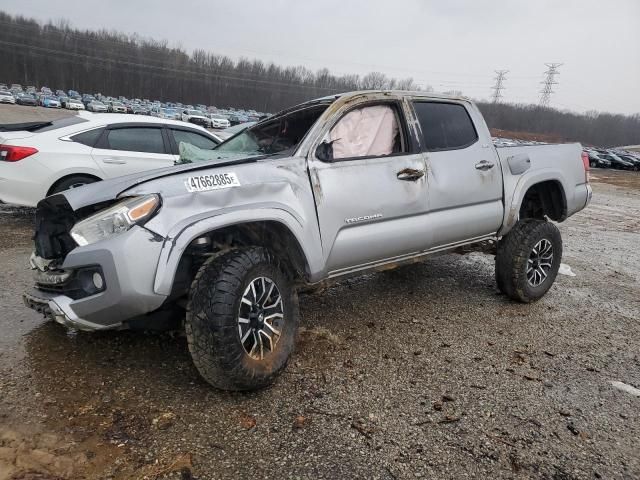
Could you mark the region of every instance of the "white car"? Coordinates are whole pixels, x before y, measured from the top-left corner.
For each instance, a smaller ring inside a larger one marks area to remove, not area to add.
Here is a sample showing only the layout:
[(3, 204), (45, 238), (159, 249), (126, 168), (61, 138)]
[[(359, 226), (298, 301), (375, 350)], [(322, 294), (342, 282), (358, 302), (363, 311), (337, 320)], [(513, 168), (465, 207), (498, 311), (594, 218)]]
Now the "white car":
[(93, 112), (106, 112), (108, 111), (108, 107), (103, 103), (102, 102), (97, 100), (92, 100), (94, 101), (89, 102), (87, 106), (87, 110)]
[(149, 117), (140, 118), (125, 114), (93, 114), (79, 111), (78, 115), (58, 120), (29, 124), (26, 130), (16, 130), (26, 126), (0, 125), (0, 202), (33, 207), (44, 197), (64, 190), (100, 180), (174, 165), (175, 161), (179, 159), (178, 146), (181, 141), (205, 149), (211, 149), (221, 142), (219, 138), (203, 128), (178, 121)]
[(14, 96), (10, 92), (6, 91), (0, 91), (0, 103), (16, 104), (16, 100)]
[(230, 127), (231, 125), (229, 121), (225, 116), (218, 114), (208, 114), (208, 117), (211, 121), (211, 128), (221, 129), (225, 129)]
[(199, 125), (206, 128), (211, 126), (211, 120), (202, 112), (198, 110), (192, 109), (183, 109), (181, 116), (182, 121), (191, 123)]
[(84, 105), (80, 100), (74, 99), (69, 98), (66, 102), (65, 104), (65, 108), (71, 110), (85, 110), (85, 106)]

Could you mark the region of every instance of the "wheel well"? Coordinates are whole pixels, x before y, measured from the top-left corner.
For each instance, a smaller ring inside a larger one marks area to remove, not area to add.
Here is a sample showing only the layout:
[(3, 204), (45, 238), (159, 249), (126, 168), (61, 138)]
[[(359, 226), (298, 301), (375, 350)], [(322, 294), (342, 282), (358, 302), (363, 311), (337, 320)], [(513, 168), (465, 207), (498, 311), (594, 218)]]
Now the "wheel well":
[(84, 173), (73, 173), (75, 174), (70, 174), (63, 177), (57, 180), (49, 189), (47, 193), (47, 196), (51, 195), (51, 194), (59, 184), (68, 179), (74, 177), (85, 177), (94, 179), (95, 181), (99, 181), (103, 180), (95, 175)]
[(275, 221), (262, 221), (238, 224), (203, 233), (193, 240), (183, 253), (178, 265), (170, 298), (178, 298), (187, 292), (196, 273), (205, 260), (212, 255), (217, 255), (233, 249), (249, 246), (262, 246), (268, 249), (275, 255), (284, 271), (296, 281), (303, 281), (307, 276), (309, 270), (305, 255), (298, 241), (291, 231), (282, 223)]
[(563, 221), (567, 215), (567, 207), (565, 194), (561, 184), (557, 181), (553, 180), (549, 180), (532, 185), (525, 194), (520, 207), (520, 218), (533, 218), (544, 219), (545, 216), (555, 221)]

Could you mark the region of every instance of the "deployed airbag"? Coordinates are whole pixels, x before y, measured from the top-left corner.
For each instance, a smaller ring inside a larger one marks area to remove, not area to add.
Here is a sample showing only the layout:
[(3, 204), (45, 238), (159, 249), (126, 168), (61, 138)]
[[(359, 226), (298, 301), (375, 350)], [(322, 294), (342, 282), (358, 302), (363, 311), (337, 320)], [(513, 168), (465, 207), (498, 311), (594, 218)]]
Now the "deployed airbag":
[(392, 154), (395, 140), (398, 133), (398, 126), (395, 113), (392, 107), (387, 105), (377, 105), (354, 110), (346, 114), (334, 127), (330, 133), (330, 139), (332, 143), (334, 159), (370, 156), (382, 156)]

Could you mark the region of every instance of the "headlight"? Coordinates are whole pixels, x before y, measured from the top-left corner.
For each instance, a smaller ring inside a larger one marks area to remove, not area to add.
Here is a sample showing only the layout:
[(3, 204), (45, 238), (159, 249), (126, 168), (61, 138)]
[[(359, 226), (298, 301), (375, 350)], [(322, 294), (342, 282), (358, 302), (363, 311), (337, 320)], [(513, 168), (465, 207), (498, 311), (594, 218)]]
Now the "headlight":
[(160, 197), (155, 194), (144, 195), (144, 196), (128, 198), (75, 224), (70, 233), (72, 237), (79, 246), (91, 244), (129, 230), (132, 226), (142, 223), (147, 220), (156, 212), (160, 205)]

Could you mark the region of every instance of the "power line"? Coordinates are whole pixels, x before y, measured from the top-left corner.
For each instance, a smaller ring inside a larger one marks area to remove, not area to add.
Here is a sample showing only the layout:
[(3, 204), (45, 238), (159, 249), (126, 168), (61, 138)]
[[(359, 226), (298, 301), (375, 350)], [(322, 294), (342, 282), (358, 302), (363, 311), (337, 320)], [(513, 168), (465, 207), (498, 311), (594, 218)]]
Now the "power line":
[(502, 97), (503, 97), (502, 92), (505, 88), (504, 86), (504, 82), (506, 78), (506, 74), (510, 71), (506, 70), (495, 70), (496, 76), (494, 79), (495, 83), (491, 90), (493, 90), (492, 101), (494, 103), (499, 103)]
[(540, 99), (539, 104), (544, 107), (548, 107), (550, 103), (550, 98), (552, 93), (556, 93), (553, 90), (553, 85), (559, 84), (555, 80), (556, 75), (559, 75), (558, 68), (564, 64), (562, 63), (547, 63), (545, 64), (548, 68), (545, 73), (545, 80), (541, 83), (544, 85), (542, 90), (540, 91), (541, 95)]

